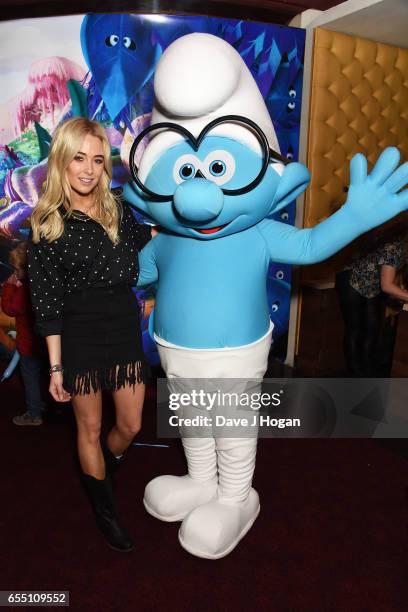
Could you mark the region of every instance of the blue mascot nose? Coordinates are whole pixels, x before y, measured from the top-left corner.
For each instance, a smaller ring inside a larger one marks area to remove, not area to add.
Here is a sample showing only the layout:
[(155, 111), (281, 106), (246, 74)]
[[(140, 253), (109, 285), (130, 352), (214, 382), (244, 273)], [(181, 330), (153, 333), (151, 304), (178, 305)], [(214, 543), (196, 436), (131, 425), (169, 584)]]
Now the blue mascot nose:
[(205, 222), (217, 217), (223, 208), (224, 198), (222, 190), (214, 183), (203, 178), (194, 178), (179, 184), (176, 189), (174, 195), (174, 205), (179, 215), (190, 221)]

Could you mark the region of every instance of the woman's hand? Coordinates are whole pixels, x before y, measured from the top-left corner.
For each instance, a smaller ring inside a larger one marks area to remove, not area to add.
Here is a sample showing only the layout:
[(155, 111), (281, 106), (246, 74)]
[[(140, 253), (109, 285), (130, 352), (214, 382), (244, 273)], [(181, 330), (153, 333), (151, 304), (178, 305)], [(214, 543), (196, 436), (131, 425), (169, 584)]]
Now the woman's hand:
[(51, 375), (49, 391), (55, 401), (60, 402), (66, 402), (70, 401), (71, 397), (69, 393), (63, 388), (63, 376), (62, 372), (53, 372)]

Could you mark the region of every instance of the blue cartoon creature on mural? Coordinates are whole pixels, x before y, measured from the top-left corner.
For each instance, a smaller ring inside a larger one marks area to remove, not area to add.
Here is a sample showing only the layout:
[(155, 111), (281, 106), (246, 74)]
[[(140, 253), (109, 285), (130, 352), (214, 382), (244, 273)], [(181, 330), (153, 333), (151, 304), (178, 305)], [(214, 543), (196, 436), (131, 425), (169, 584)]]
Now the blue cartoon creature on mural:
[[(164, 52), (155, 73), (155, 101), (151, 126), (137, 137), (132, 153), (135, 182), (125, 185), (125, 198), (164, 229), (140, 252), (140, 287), (157, 281), (154, 332), (162, 364), (169, 380), (194, 379), (261, 379), (265, 374), (273, 327), (270, 319), (266, 281), (269, 263), (310, 264), (326, 259), (360, 234), (408, 208), (408, 192), (397, 193), (408, 181), (408, 163), (398, 169), (399, 153), (394, 147), (384, 151), (369, 176), (365, 157), (358, 153), (351, 162), (351, 186), (344, 207), (312, 229), (299, 229), (270, 218), (305, 190), (310, 177), (306, 166), (281, 158), (274, 128), (263, 99), (247, 67), (233, 47), (210, 34), (191, 34), (178, 39)], [(251, 486), (256, 457), (257, 435), (212, 435), (206, 427), (182, 438), (188, 469), (186, 477), (158, 476), (146, 486), (144, 504), (149, 513), (163, 521), (182, 521), (178, 537), (182, 546), (196, 556), (213, 559), (227, 555), (250, 529), (260, 510), (258, 493)]]
[(127, 14), (89, 14), (84, 18), (81, 28), (81, 45), (85, 60), (92, 74), (93, 82), (90, 87), (89, 113), (94, 117), (100, 112), (103, 101), (113, 122), (119, 125), (121, 121), (125, 123), (130, 121), (133, 117), (128, 117), (127, 107), (136, 94), (140, 93), (153, 73), (156, 64), (161, 54), (161, 46), (153, 41), (153, 28), (151, 22), (137, 15)]

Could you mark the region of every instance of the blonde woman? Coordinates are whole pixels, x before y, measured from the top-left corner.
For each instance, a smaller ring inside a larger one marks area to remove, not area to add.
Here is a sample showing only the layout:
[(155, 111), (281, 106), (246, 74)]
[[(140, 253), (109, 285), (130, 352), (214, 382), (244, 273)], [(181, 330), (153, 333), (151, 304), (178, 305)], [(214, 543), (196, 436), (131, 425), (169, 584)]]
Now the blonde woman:
[[(32, 236), (29, 246), (29, 274), (32, 299), (38, 332), (46, 338), (50, 363), (50, 392), (56, 401), (66, 402), (71, 400), (78, 428), (78, 452), (85, 486), (100, 529), (111, 548), (125, 553), (133, 549), (133, 542), (118, 520), (113, 498), (112, 480), (114, 472), (132, 440), (140, 428), (145, 389), (146, 367), (142, 349), (138, 303), (131, 289), (138, 277), (138, 252), (150, 238), (150, 228), (137, 224), (129, 207), (110, 192), (112, 169), (109, 144), (105, 131), (98, 123), (82, 118), (73, 118), (60, 125), (52, 140), (48, 161), (48, 172), (44, 192), (32, 215)], [(112, 392), (116, 413), (116, 424), (108, 435), (106, 444), (101, 448), (100, 439), (103, 389)]]

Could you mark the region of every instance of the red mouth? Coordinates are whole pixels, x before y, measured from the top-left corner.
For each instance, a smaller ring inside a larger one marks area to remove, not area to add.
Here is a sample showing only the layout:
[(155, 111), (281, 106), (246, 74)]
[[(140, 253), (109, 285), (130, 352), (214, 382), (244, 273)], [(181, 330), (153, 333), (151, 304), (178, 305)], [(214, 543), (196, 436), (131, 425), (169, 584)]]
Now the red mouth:
[(198, 231), (199, 233), (206, 234), (211, 234), (215, 233), (219, 231), (228, 225), (228, 223), (217, 227), (212, 228), (200, 229), (195, 228), (195, 231)]

